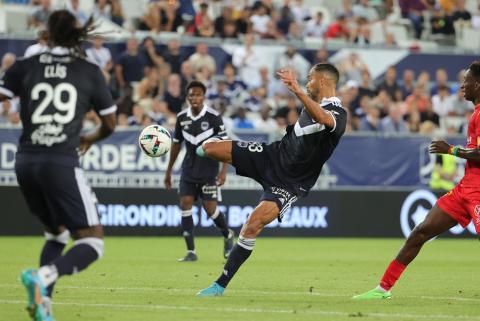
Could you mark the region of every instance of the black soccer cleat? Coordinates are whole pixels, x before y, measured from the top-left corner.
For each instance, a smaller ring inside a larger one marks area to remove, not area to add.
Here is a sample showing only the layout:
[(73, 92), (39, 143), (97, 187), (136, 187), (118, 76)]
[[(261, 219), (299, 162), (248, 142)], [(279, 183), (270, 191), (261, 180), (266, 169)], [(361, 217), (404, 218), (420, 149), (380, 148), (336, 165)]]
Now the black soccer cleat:
[(196, 253), (189, 251), (188, 251), (185, 257), (178, 259), (179, 262), (193, 262), (198, 260)]
[(235, 234), (233, 230), (231, 229), (229, 229), (229, 233), (227, 238), (224, 238), (224, 258), (228, 258), (233, 248), (234, 244), (234, 238)]

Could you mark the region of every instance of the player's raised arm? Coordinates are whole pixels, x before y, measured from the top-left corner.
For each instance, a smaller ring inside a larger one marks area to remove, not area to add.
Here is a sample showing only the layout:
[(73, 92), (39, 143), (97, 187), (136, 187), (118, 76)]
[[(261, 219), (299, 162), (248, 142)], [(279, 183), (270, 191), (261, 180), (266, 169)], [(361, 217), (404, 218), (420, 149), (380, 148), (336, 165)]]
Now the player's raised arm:
[(309, 79), (307, 85), (307, 93), (298, 84), (294, 71), (287, 69), (282, 70), (277, 73), (287, 88), (295, 94), (303, 104), (310, 115), (315, 121), (330, 128), (335, 128), (335, 120), (332, 114), (321, 107), (319, 103), (323, 98), (331, 97), (335, 96), (335, 91), (338, 80), (338, 76), (334, 71), (326, 70), (316, 70), (314, 66), (309, 73)]

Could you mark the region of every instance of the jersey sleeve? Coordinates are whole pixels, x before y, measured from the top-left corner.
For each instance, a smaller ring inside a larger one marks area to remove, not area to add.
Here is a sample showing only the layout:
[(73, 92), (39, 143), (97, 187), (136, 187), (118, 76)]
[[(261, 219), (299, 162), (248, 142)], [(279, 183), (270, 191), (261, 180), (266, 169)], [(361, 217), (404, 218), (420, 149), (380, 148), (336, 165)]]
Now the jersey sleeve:
[(8, 98), (12, 98), (21, 94), (22, 82), (23, 77), (22, 64), (21, 62), (17, 61), (0, 77), (0, 93)]
[(214, 136), (224, 140), (228, 139), (228, 137), (225, 126), (221, 117), (222, 116), (217, 116), (216, 118), (215, 116), (214, 131)]
[(91, 102), (95, 111), (101, 116), (107, 115), (116, 112), (117, 107), (113, 99), (104, 77), (100, 69), (95, 66), (95, 70), (93, 82), (93, 92)]
[(329, 105), (323, 107), (332, 117), (334, 121), (334, 126), (335, 127), (331, 128), (330, 132), (340, 136), (345, 132), (347, 120), (347, 112), (341, 107), (337, 106), (333, 104), (329, 104)]
[(184, 139), (181, 126), (180, 124), (181, 122), (180, 117), (177, 116), (176, 125), (175, 123), (175, 128), (172, 139), (174, 143), (181, 143)]

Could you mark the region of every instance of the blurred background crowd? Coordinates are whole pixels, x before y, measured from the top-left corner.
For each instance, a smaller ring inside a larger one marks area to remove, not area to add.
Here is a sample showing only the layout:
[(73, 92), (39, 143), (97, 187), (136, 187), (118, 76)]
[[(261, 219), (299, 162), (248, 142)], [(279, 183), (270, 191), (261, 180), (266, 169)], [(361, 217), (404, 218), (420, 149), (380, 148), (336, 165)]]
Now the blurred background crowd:
[[(91, 11), (82, 10), (81, 0), (68, 0), (61, 3), (77, 16), (79, 24), (85, 23), (90, 16), (99, 19), (105, 19), (133, 33), (124, 43), (124, 52), (111, 52), (102, 35), (97, 35), (85, 47), (87, 57), (101, 68), (118, 104), (118, 127), (141, 126), (156, 123), (172, 128), (177, 113), (186, 106), (184, 89), (187, 83), (194, 79), (204, 82), (208, 88), (206, 103), (221, 113), (229, 130), (250, 129), (281, 134), (287, 126), (296, 122), (302, 107), (275, 75), (277, 69), (288, 68), (295, 70), (300, 84), (305, 85), (311, 64), (330, 61), (330, 52), (325, 45), (333, 41), (341, 41), (355, 47), (378, 46), (392, 50), (407, 46), (415, 50), (416, 40), (437, 41), (443, 44), (454, 44), (460, 29), (466, 27), (476, 29), (479, 25), (479, 0), (396, 0), (379, 1), (359, 0), (323, 1), (284, 0), (242, 1), (144, 1), (144, 13), (136, 17), (126, 16), (125, 0), (92, 0)], [(395, 66), (389, 66), (383, 74), (375, 78), (359, 54), (352, 50), (349, 54), (333, 62), (341, 72), (338, 94), (349, 114), (348, 131), (379, 132), (393, 134), (417, 133), (426, 134), (442, 133), (447, 134), (464, 133), (466, 121), (473, 111), (474, 105), (464, 100), (460, 87), (465, 71), (459, 70), (457, 75), (449, 75), (440, 65), (434, 75), (420, 69), (407, 69), (399, 73)], [(60, 5), (48, 0), (3, 0), (4, 3), (32, 6), (27, 22), (29, 27), (39, 31), (37, 42), (28, 48), (23, 55), (29, 56), (45, 50), (47, 35), (42, 30), (49, 14)], [(208, 37), (240, 40), (224, 63), (216, 60), (212, 53)], [(0, 109), (0, 124), (19, 126), (18, 99), (3, 103)], [(269, 66), (263, 65), (259, 56), (264, 54), (257, 45), (273, 41), (285, 45), (286, 50), (271, 58), (275, 62)], [(312, 56), (297, 47), (295, 42), (314, 38), (322, 41)], [(196, 44), (194, 50), (186, 56), (180, 39), (183, 35), (202, 38)], [(9, 52), (2, 56), (0, 75), (15, 61), (16, 55)], [(85, 120), (85, 127), (95, 126), (99, 121), (94, 113), (90, 113)], [(160, 43), (154, 37), (163, 33), (180, 35)]]

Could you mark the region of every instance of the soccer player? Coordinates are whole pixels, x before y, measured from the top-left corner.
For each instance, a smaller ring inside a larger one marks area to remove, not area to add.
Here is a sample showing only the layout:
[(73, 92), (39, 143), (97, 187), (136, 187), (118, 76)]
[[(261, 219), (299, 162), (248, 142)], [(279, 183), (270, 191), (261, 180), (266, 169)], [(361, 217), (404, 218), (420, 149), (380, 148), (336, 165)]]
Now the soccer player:
[(452, 190), (440, 198), (435, 205), (429, 212), (424, 221), (414, 228), (396, 257), (388, 266), (378, 286), (371, 291), (352, 297), (357, 300), (372, 299), (386, 299), (391, 298), (391, 290), (407, 266), (415, 259), (425, 242), (437, 236), (458, 224), (465, 228), (473, 218), (477, 233), (480, 233), (480, 216), (479, 211), (480, 197), (479, 193), (480, 177), (480, 60), (472, 63), (466, 73), (461, 89), (466, 100), (471, 101), (476, 105), (474, 112), (468, 123), (468, 136), (466, 148), (452, 146), (444, 141), (432, 141), (429, 147), (429, 152), (436, 154), (450, 154), (467, 160), (464, 177)]
[[(21, 273), (21, 279), (28, 293), (28, 311), (33, 320), (53, 320), (51, 309), (51, 299), (53, 287), (58, 278), (80, 272), (102, 256), (104, 248), (103, 232), (96, 206), (96, 198), (89, 186), (79, 165), (78, 153), (84, 153), (94, 143), (108, 136), (114, 131), (116, 120), (115, 113), (117, 108), (111, 96), (101, 71), (97, 66), (87, 61), (79, 46), (91, 27), (92, 20), (84, 27), (78, 27), (75, 17), (65, 9), (52, 13), (48, 20), (49, 47), (46, 52), (18, 60), (6, 73), (0, 81), (0, 100), (20, 96), (20, 113), (23, 129), (16, 158), (15, 169), (19, 185), (29, 209), (43, 223), (46, 240), (40, 255), (40, 269), (27, 269)], [(100, 127), (92, 133), (80, 136), (84, 115), (93, 107), (100, 116), (102, 122)], [(71, 235), (74, 241), (72, 247), (63, 255), (61, 255)]]
[(190, 106), (186, 109), (178, 113), (168, 167), (164, 179), (166, 188), (170, 189), (172, 185), (172, 169), (180, 151), (181, 143), (185, 140), (186, 154), (182, 164), (182, 169), (179, 187), (180, 203), (182, 214), (181, 223), (187, 250), (186, 256), (178, 260), (183, 262), (194, 261), (198, 259), (195, 249), (194, 240), (194, 224), (192, 214), (192, 207), (197, 198), (201, 197), (203, 206), (208, 216), (212, 219), (224, 238), (224, 258), (228, 257), (233, 247), (234, 232), (228, 228), (225, 215), (218, 210), (218, 201), (221, 201), (220, 187), (225, 182), (228, 163), (223, 163), (219, 174), (219, 163), (215, 160), (197, 156), (195, 150), (203, 141), (212, 138), (223, 140), (228, 138), (225, 129), (221, 116), (218, 112), (204, 104), (206, 87), (201, 81), (191, 81), (186, 88), (188, 102)]
[(250, 215), (241, 230), (237, 244), (232, 251), (219, 278), (209, 287), (200, 291), (197, 296), (217, 296), (221, 295), (240, 267), (252, 253), (257, 237), (264, 227), (275, 219), (281, 222), (283, 216), (298, 198), (306, 196), (317, 180), (323, 165), (333, 152), (346, 128), (347, 112), (342, 106), (340, 99), (335, 96), (340, 72), (332, 65), (324, 62), (313, 66), (309, 72), (306, 94), (299, 85), (292, 70), (281, 70), (278, 74), (283, 82), (301, 101), (304, 107), (295, 125), (287, 126), (287, 132), (281, 140), (268, 144), (254, 142), (230, 141), (206, 141), (196, 152), (220, 161), (232, 164), (236, 169), (236, 174), (249, 177), (260, 183), (264, 190), (259, 204)]

